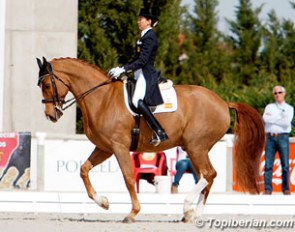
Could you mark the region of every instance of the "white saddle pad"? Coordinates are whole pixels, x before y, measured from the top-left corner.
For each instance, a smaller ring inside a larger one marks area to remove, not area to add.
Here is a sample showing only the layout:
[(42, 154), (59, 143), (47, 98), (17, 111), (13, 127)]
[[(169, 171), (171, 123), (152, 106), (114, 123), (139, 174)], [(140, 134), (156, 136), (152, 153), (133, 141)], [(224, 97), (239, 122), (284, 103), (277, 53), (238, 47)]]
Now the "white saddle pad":
[[(160, 84), (160, 89), (161, 93), (164, 103), (160, 105), (157, 106), (155, 111), (153, 112), (154, 114), (159, 113), (169, 112), (173, 112), (177, 110), (177, 97), (176, 92), (173, 86), (173, 84), (171, 80), (167, 80), (169, 81), (166, 83)], [(138, 115), (130, 109), (128, 101), (128, 96), (126, 86), (126, 82), (124, 82), (124, 98), (125, 104), (127, 108), (132, 115)]]

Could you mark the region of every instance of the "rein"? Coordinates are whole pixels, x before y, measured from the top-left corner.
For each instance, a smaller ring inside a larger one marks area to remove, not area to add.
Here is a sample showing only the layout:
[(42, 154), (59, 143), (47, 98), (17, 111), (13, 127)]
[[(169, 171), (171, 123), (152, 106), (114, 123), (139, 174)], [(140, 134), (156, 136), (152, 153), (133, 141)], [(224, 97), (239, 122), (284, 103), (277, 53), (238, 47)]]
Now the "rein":
[(108, 84), (114, 80), (112, 79), (108, 79), (97, 85), (79, 95), (79, 96), (71, 98), (66, 101), (59, 96), (55, 81), (55, 79), (59, 80), (60, 82), (70, 90), (70, 86), (67, 84), (61, 79), (56, 75), (53, 73), (52, 68), (50, 63), (49, 62), (50, 66), (47, 69), (48, 73), (44, 75), (39, 77), (39, 83), (41, 83), (45, 76), (49, 74), (53, 89), (53, 97), (48, 99), (43, 99), (42, 102), (43, 104), (48, 103), (52, 103), (55, 105), (56, 109), (57, 107), (63, 111), (70, 107), (76, 102), (82, 99), (88, 95), (89, 94), (93, 92), (100, 87)]
[(108, 84), (114, 80), (111, 79), (109, 79), (97, 85), (81, 94), (76, 98), (74, 96), (73, 98), (69, 99), (66, 101), (63, 100), (63, 104), (68, 104), (67, 106), (60, 108), (63, 110), (65, 110), (71, 106), (76, 102), (82, 99), (100, 87), (105, 85)]

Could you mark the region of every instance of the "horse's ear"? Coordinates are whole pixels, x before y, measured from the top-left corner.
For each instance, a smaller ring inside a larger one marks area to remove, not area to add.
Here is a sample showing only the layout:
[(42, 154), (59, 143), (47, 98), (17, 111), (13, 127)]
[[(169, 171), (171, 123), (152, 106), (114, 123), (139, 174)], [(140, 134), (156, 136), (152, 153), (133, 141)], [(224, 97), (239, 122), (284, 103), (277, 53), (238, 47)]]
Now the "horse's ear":
[(36, 58), (37, 60), (38, 65), (41, 70), (42, 67), (42, 61), (38, 58)]
[(49, 74), (53, 72), (52, 68), (51, 63), (47, 61), (45, 57), (43, 57), (43, 64)]
[(46, 58), (43, 56), (43, 64), (46, 64), (47, 62)]

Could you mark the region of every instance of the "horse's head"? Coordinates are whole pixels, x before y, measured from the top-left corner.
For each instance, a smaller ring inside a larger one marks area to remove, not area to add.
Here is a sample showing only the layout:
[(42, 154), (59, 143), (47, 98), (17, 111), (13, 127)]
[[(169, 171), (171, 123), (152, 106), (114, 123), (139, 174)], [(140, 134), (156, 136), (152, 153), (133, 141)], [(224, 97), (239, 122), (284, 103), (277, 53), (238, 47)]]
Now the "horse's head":
[(44, 99), (42, 101), (45, 105), (45, 116), (53, 122), (57, 122), (59, 118), (63, 115), (62, 108), (64, 102), (65, 97), (69, 90), (69, 85), (63, 80), (59, 77), (55, 75), (52, 66), (50, 62), (48, 62), (43, 56), (43, 62), (37, 57), (37, 61), (39, 68), (39, 73), (38, 86), (41, 88)]

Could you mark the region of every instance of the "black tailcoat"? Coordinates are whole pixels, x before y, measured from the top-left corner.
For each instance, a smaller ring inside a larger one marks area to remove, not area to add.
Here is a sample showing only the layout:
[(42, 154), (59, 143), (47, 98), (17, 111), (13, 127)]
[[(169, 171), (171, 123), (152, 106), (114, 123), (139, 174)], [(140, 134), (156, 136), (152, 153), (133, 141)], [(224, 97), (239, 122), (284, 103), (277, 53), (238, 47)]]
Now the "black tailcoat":
[(137, 44), (136, 58), (132, 63), (124, 65), (125, 70), (128, 71), (130, 70), (135, 71), (139, 69), (142, 69), (144, 77), (146, 81), (146, 93), (144, 101), (149, 105), (152, 106), (163, 104), (163, 100), (159, 89), (158, 82), (158, 76), (157, 71), (154, 66), (155, 59), (158, 47), (158, 41), (156, 33), (151, 29), (145, 33), (143, 37), (141, 37)]

